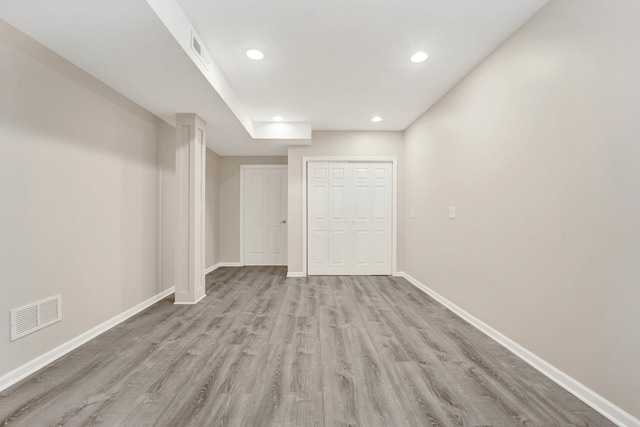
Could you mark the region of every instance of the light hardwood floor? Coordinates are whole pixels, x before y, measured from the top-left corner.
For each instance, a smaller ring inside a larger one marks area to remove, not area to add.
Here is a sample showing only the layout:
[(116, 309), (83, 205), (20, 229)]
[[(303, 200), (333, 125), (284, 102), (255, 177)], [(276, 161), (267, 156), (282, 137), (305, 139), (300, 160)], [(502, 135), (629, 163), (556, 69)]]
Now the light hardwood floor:
[(286, 279), (284, 267), (221, 268), (207, 276), (207, 297), (195, 306), (174, 306), (170, 297), (97, 338), (0, 394), (0, 425), (42, 426), (117, 425), (142, 426), (395, 426), (610, 426), (610, 422), (401, 278), (382, 277), (315, 277)]

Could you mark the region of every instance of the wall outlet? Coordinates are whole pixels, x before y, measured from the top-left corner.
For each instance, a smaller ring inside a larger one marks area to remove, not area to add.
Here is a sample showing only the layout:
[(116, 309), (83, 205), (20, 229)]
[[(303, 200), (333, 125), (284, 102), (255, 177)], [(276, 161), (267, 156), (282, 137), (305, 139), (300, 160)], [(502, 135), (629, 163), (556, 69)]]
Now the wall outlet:
[(449, 207), (449, 218), (451, 219), (455, 219), (456, 217), (456, 207)]
[(415, 209), (410, 209), (409, 212), (409, 217), (411, 218), (415, 218)]

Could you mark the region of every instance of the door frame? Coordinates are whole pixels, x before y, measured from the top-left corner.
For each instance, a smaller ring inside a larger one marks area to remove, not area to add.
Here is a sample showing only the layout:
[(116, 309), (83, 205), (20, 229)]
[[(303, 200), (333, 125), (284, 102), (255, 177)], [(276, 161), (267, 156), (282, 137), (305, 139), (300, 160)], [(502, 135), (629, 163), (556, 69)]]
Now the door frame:
[[(245, 266), (244, 259), (244, 181), (245, 172), (250, 169), (282, 169), (286, 171), (288, 170), (288, 164), (241, 164), (240, 167), (240, 266)], [(288, 222), (287, 225), (287, 231), (288, 229)], [(288, 178), (287, 180), (284, 182), (288, 182)], [(288, 252), (288, 246), (287, 248), (287, 254)]]
[(302, 189), (303, 193), (302, 202), (302, 232), (303, 243), (302, 248), (303, 252), (302, 261), (302, 274), (307, 277), (308, 269), (308, 234), (307, 213), (308, 199), (307, 182), (308, 162), (388, 162), (392, 163), (392, 244), (392, 260), (391, 271), (394, 277), (397, 273), (397, 210), (398, 202), (397, 157), (371, 156), (309, 156), (302, 158), (302, 170), (303, 174), (302, 183)]

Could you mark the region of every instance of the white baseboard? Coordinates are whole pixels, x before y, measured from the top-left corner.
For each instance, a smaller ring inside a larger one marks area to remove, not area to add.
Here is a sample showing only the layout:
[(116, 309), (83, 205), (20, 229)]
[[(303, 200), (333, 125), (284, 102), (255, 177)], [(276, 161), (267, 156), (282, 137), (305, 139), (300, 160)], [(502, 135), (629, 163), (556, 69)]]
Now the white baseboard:
[(206, 275), (214, 271), (219, 268), (224, 267), (240, 267), (244, 266), (241, 263), (237, 262), (220, 262), (218, 263), (217, 263), (212, 266), (205, 269), (205, 275)]
[(287, 276), (285, 277), (291, 278), (295, 278), (304, 277), (308, 276), (305, 273), (301, 272), (287, 272)]
[(175, 288), (172, 287), (142, 302), (120, 314), (89, 330), (81, 334), (61, 345), (0, 377), (0, 392), (15, 384), (30, 375), (101, 334), (121, 323), (175, 292)]
[(219, 268), (220, 267), (242, 267), (243, 265), (242, 263), (238, 262), (221, 262), (217, 264)]
[(174, 305), (195, 305), (198, 303), (208, 295), (205, 294), (203, 295), (195, 301), (193, 302), (174, 302)]
[(501, 333), (466, 311), (408, 274), (404, 272), (397, 272), (396, 276), (404, 278), (416, 287), (430, 296), (488, 336), (512, 352), (540, 372), (617, 425), (625, 427), (640, 427), (640, 420), (625, 411), (592, 390)]
[(218, 268), (220, 267), (220, 263), (218, 263), (214, 265), (205, 269), (205, 275), (206, 275), (212, 272)]

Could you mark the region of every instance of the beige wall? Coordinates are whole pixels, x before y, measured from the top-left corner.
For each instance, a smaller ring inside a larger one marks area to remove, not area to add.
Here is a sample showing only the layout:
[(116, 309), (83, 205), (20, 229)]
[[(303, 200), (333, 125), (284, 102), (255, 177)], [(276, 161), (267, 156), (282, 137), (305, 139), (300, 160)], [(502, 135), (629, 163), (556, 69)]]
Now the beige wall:
[(231, 156), (229, 157), (220, 157), (219, 164), (219, 198), (220, 202), (219, 215), (219, 244), (220, 262), (231, 262), (235, 263), (240, 262), (240, 166), (244, 164), (287, 164), (287, 156), (267, 156), (261, 157), (239, 156)]
[[(416, 209), (416, 219), (405, 218), (405, 269), (409, 274), (635, 416), (640, 416), (640, 332), (639, 287), (640, 267), (640, 119), (640, 3), (634, 0), (553, 0), (472, 73), (406, 131), (406, 169), (407, 209)], [(448, 206), (457, 206), (458, 219), (447, 220)]]
[(206, 178), (205, 217), (205, 268), (211, 267), (219, 262), (219, 174), (220, 156), (207, 148), (206, 167)]
[[(288, 171), (288, 195), (289, 199), (288, 210), (288, 272), (302, 272), (303, 267), (302, 258), (303, 246), (302, 203), (302, 181), (303, 175), (302, 158), (313, 156), (363, 156), (394, 157), (398, 158), (398, 213), (402, 212), (404, 208), (404, 183), (402, 173), (404, 167), (403, 132), (342, 132), (324, 131), (312, 133), (312, 146), (293, 146), (288, 149), (289, 164)], [(403, 267), (403, 254), (399, 245), (397, 257), (398, 270)], [(401, 242), (403, 231), (402, 219), (399, 215), (398, 226), (398, 242)]]
[[(155, 295), (160, 291), (158, 276), (158, 179), (156, 143), (157, 119), (98, 81), (0, 21), (0, 193), (0, 272), (0, 376)], [(58, 294), (62, 295), (63, 321), (14, 342), (10, 342), (9, 309)]]
[(169, 289), (175, 285), (175, 242), (177, 230), (177, 203), (176, 168), (176, 131), (174, 127), (161, 121), (158, 126), (157, 139), (157, 159), (159, 178), (159, 210), (160, 222), (159, 227), (160, 277), (161, 289)]

